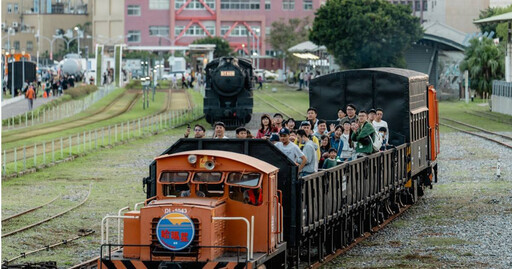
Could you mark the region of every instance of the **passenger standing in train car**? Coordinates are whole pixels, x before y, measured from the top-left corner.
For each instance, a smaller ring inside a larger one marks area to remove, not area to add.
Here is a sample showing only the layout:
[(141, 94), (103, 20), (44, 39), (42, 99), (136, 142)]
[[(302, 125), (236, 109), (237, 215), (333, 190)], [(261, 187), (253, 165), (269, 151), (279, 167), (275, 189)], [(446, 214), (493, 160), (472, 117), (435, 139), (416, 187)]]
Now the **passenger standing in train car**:
[(344, 117), (346, 117), (346, 114), (344, 109), (343, 108), (339, 108), (337, 113), (338, 119), (337, 117), (337, 121), (341, 122)]
[(372, 108), (372, 110), (371, 108), (368, 112), (368, 120), (371, 124), (375, 118), (376, 112), (376, 110)]
[(337, 153), (337, 157), (339, 157), (341, 153), (344, 146), (344, 143), (341, 138), (343, 131), (342, 126), (340, 125), (338, 125), (333, 128), (334, 131), (331, 132), (330, 137), (330, 142), (331, 148), (332, 148), (336, 149)]
[(320, 139), (320, 143), (321, 143), (320, 147), (321, 155), (319, 162), (319, 167), (323, 167), (323, 164), (326, 158), (327, 160), (328, 156), (328, 153), (331, 148), (330, 141), (330, 137), (327, 135), (322, 135)]
[(247, 137), (247, 129), (244, 127), (239, 127), (235, 130), (236, 134), (236, 138), (239, 139), (246, 139)]
[(291, 130), (289, 129), (290, 134), (289, 135), (289, 141), (295, 144), (296, 144), (295, 142), (297, 139), (297, 131), (295, 130)]
[[(205, 128), (201, 125), (200, 124), (196, 124), (194, 127), (194, 138), (204, 138), (206, 132)], [(188, 137), (190, 133), (190, 127), (188, 127), (184, 135), (185, 138), (189, 138)]]
[[(309, 135), (305, 130), (301, 129), (297, 131), (297, 136), (303, 146), (302, 151), (306, 158), (306, 163), (300, 173), (299, 175), (303, 177), (318, 171), (318, 162), (319, 158), (317, 156), (315, 146), (309, 138)], [(300, 163), (303, 160), (299, 160)]]
[(316, 131), (312, 134), (317, 137), (320, 141), (323, 135), (329, 135), (329, 133), (327, 129), (327, 124), (325, 120), (319, 119), (318, 122), (318, 126), (317, 131)]
[(256, 137), (257, 138), (261, 138), (268, 139), (270, 136), (272, 132), (272, 127), (271, 125), (272, 121), (270, 115), (266, 114), (261, 115), (260, 124), (261, 128), (258, 131)]
[(284, 124), (285, 125), (284, 127), (290, 130), (294, 130), (295, 128), (295, 120), (293, 118), (289, 118)]
[[(320, 144), (319, 139), (314, 136), (312, 131), (311, 129), (311, 125), (310, 121), (306, 120), (301, 123), (300, 129), (304, 130), (308, 136), (309, 136), (311, 141), (313, 142), (315, 147), (315, 151), (317, 152), (317, 159), (320, 159), (321, 154), (320, 153)], [(295, 144), (299, 146), (300, 149), (302, 149), (303, 145), (300, 139), (296, 139)]]
[(375, 118), (372, 123), (376, 131), (380, 130), (380, 127), (385, 127), (386, 129), (386, 138), (385, 136), (386, 141), (389, 141), (389, 130), (388, 125), (386, 121), (382, 120), (383, 116), (383, 109), (381, 108), (377, 108), (376, 110), (376, 114)]
[[(298, 146), (293, 143), (290, 142), (290, 132), (287, 128), (282, 128), (279, 133), (280, 141), (275, 144), (276, 147), (292, 161), (297, 165), (299, 166), (298, 172), (302, 172), (301, 171), (306, 164), (307, 160), (305, 156)], [(300, 159), (302, 160), (300, 164), (296, 163)]]
[(375, 138), (376, 133), (374, 127), (367, 120), (367, 115), (366, 111), (362, 110), (358, 113), (359, 123), (359, 128), (351, 136), (352, 140), (357, 142), (356, 152), (358, 157), (365, 156), (373, 153), (374, 151), (373, 147), (372, 142)]
[(282, 125), (283, 121), (283, 117), (282, 114), (278, 113), (275, 113), (273, 117), (272, 133), (278, 133), (283, 126)]
[(328, 150), (328, 157), (323, 164), (322, 168), (324, 169), (328, 169), (333, 167), (337, 165), (338, 163), (337, 158), (337, 154), (336, 149), (332, 148)]
[(307, 120), (311, 121), (312, 127), (313, 132), (316, 132), (318, 129), (318, 120), (317, 118), (318, 114), (316, 108), (312, 107), (309, 107), (307, 111)]
[(224, 123), (219, 121), (214, 124), (215, 129), (214, 132), (214, 137), (212, 138), (221, 139), (225, 139), (229, 137), (225, 136), (225, 125)]
[(354, 149), (353, 144), (351, 137), (352, 134), (351, 125), (348, 121), (343, 124), (343, 132), (341, 136), (341, 140), (343, 141), (343, 148), (341, 154), (339, 155), (341, 161), (349, 161), (351, 160), (354, 153)]
[(358, 117), (356, 114), (356, 109), (355, 105), (351, 104), (348, 104), (346, 108), (347, 117), (346, 115), (340, 122), (341, 125), (343, 125), (345, 121), (351, 122), (356, 121), (358, 121)]

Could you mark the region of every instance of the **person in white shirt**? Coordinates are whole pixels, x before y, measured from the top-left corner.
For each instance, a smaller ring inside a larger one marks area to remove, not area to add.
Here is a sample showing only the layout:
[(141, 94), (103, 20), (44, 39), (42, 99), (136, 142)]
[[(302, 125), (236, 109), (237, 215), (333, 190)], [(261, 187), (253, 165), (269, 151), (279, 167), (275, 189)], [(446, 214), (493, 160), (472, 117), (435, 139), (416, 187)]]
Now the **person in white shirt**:
[(387, 130), (385, 140), (389, 142), (389, 135), (390, 131), (388, 127), (388, 123), (386, 121), (382, 120), (383, 116), (383, 109), (381, 108), (377, 108), (375, 118), (372, 123), (373, 126), (377, 133), (380, 128), (381, 127), (385, 127), (386, 129)]
[[(306, 164), (307, 160), (304, 154), (300, 149), (298, 146), (293, 143), (290, 142), (290, 131), (286, 128), (282, 128), (279, 132), (280, 142), (278, 142), (274, 145), (282, 152), (292, 161), (297, 165), (299, 165), (299, 167), (298, 172), (300, 173)], [(301, 161), (300, 166), (297, 162), (300, 157)]]
[(229, 137), (225, 136), (225, 125), (224, 123), (219, 121), (214, 124), (215, 129), (214, 132), (214, 138), (220, 139), (224, 139)]

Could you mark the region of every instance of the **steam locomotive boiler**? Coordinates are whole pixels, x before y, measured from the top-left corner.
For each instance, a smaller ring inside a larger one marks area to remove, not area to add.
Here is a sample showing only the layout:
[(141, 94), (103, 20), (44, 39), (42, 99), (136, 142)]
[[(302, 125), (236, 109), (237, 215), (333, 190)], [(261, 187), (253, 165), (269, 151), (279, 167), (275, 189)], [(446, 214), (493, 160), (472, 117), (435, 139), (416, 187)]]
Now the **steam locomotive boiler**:
[(206, 75), (206, 84), (204, 102), (204, 114), (208, 123), (213, 124), (217, 121), (221, 121), (225, 123), (227, 128), (235, 128), (241, 125), (245, 124), (251, 120), (253, 105), (253, 94), (252, 92), (254, 84), (253, 79), (254, 77), (252, 63), (249, 59), (230, 57), (222, 57), (211, 62), (205, 67)]

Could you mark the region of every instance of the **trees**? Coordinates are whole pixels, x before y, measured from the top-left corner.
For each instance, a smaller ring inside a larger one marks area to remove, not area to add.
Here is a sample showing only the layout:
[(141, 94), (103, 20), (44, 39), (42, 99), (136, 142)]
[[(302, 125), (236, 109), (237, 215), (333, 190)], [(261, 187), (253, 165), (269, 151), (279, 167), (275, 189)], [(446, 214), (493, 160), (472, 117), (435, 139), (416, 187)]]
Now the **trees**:
[(271, 31), (268, 40), (271, 45), (275, 50), (279, 51), (278, 58), (284, 58), (289, 66), (293, 66), (296, 65), (296, 60), (288, 50), (290, 48), (302, 42), (307, 41), (308, 37), (308, 27), (310, 23), (309, 16), (303, 19), (293, 18), (286, 21), (283, 19), (273, 22), (271, 26)]
[(505, 73), (504, 48), (502, 45), (495, 45), (492, 39), (484, 38), (481, 40), (475, 38), (470, 41), (470, 45), (465, 52), (465, 57), (459, 66), (461, 71), (469, 70), (470, 86), (471, 88), (476, 90), (481, 96), (483, 92), (492, 93), (492, 81), (496, 79), (502, 79)]
[(204, 38), (198, 39), (193, 42), (193, 44), (215, 44), (216, 46), (214, 52), (214, 58), (231, 55), (233, 52), (228, 42), (224, 39), (220, 37), (206, 37)]
[(329, 52), (336, 58), (337, 62), (349, 68), (360, 68), (386, 66), (405, 67), (404, 52), (412, 43), (421, 39), (423, 32), (418, 18), (411, 15), (412, 12), (410, 6), (402, 5), (394, 5), (384, 0), (331, 0), (317, 10), (315, 19), (309, 35), (310, 40), (319, 45), (325, 45)]
[[(479, 24), (477, 25), (480, 29), (482, 33), (489, 32), (487, 33), (495, 32), (496, 36), (497, 36), (502, 40), (506, 40), (507, 36), (508, 27), (506, 22), (504, 23), (491, 23)], [(512, 5), (506, 7), (490, 7), (484, 10), (480, 11), (479, 19), (482, 19), (502, 14), (512, 12)]]

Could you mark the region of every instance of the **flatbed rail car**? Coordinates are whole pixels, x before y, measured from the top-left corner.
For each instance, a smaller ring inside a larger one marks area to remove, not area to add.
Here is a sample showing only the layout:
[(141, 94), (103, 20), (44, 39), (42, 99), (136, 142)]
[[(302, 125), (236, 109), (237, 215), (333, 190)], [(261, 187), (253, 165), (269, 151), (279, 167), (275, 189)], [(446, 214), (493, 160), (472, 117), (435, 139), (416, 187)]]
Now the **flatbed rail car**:
[[(439, 150), (437, 131), (437, 119), (424, 120), (418, 114), (424, 111), (427, 118), (437, 115), (435, 90), (427, 87), (428, 76), (415, 72), (407, 72), (408, 77), (400, 70), (354, 70), (359, 81), (368, 79), (378, 93), (383, 82), (392, 84), (388, 89), (400, 88), (401, 96), (407, 98), (406, 102), (402, 101), (402, 113), (391, 114), (407, 124), (400, 129), (393, 125), (398, 135), (392, 133), (392, 139), (402, 139), (396, 147), (355, 160), (303, 177), (298, 176), (297, 166), (268, 141), (256, 139), (180, 139), (150, 165), (149, 174), (144, 183), (148, 198), (141, 209), (126, 213), (123, 249), (112, 255), (102, 255), (99, 264), (101, 268), (113, 268), (120, 263), (138, 268), (168, 267), (177, 266), (181, 268), (221, 268), (225, 267), (246, 268), (261, 268), (306, 267), (322, 260), (339, 249), (348, 246), (355, 240), (399, 211), (406, 204), (414, 203), (422, 193), (424, 186), (430, 186), (434, 170), (435, 156)], [(163, 248), (153, 227), (166, 218), (166, 213), (191, 211), (208, 208), (210, 215), (204, 213), (201, 219), (184, 215), (197, 232), (191, 245), (179, 251)], [(276, 167), (268, 170), (259, 169), (263, 179), (259, 186), (268, 186), (261, 189), (262, 197), (260, 206), (269, 213), (263, 214), (239, 200), (232, 201), (229, 175), (235, 166), (244, 173), (259, 166), (264, 167)], [(259, 238), (270, 238), (270, 244), (264, 244), (264, 248), (251, 247), (257, 240), (244, 240), (240, 233), (246, 230), (241, 226), (235, 229), (216, 225), (216, 216), (247, 219), (250, 214), (251, 220), (246, 223), (260, 223), (266, 230), (257, 229), (250, 237)], [(184, 182), (190, 183), (188, 197), (164, 197), (162, 193), (166, 171), (179, 171), (191, 173)], [(226, 249), (217, 255), (204, 256), (198, 249), (210, 247), (207, 234), (216, 234), (219, 239), (228, 238), (232, 232), (238, 240), (229, 244), (219, 243), (214, 247)], [(189, 177), (206, 171), (224, 174), (223, 179), (205, 187)], [(410, 110), (409, 94), (410, 81), (417, 82), (414, 100), (419, 100), (421, 84), (425, 101), (420, 103), (420, 109)], [(211, 188), (224, 189), (224, 195), (213, 198), (199, 196), (199, 192), (208, 193)], [(428, 151), (413, 149), (419, 140), (427, 141)], [(221, 210), (228, 203), (243, 210)], [(202, 158), (203, 167), (189, 166), (197, 162), (194, 158)], [(277, 188), (266, 188), (272, 185), (272, 175), (277, 176)], [(102, 249), (115, 246), (107, 241), (103, 241)], [(338, 78), (353, 80), (349, 75), (337, 74)], [(151, 218), (142, 216), (153, 211)], [(140, 253), (130, 257), (130, 251)], [(159, 211), (155, 211), (155, 206), (161, 207)]]

